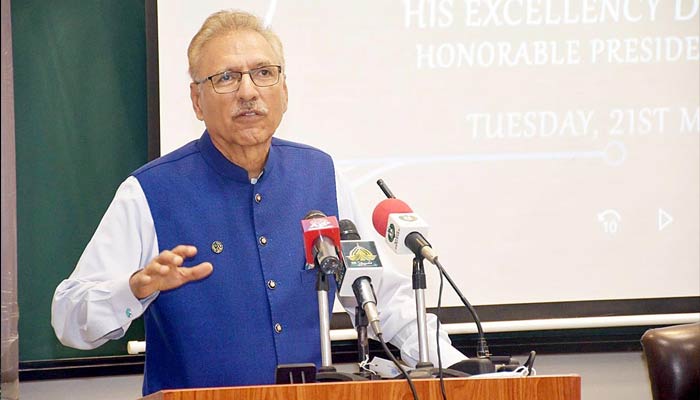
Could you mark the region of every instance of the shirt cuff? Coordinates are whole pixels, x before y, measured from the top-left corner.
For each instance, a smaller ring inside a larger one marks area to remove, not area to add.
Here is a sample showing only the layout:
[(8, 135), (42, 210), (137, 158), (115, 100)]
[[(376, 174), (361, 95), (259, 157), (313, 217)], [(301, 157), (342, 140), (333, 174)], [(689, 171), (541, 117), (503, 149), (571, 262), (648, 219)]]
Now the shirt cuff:
[(126, 279), (116, 281), (113, 290), (111, 298), (111, 302), (114, 313), (120, 326), (125, 330), (132, 322), (143, 314), (148, 306), (157, 296), (160, 292), (156, 292), (149, 296), (143, 299), (138, 299), (131, 290), (129, 283), (130, 275)]

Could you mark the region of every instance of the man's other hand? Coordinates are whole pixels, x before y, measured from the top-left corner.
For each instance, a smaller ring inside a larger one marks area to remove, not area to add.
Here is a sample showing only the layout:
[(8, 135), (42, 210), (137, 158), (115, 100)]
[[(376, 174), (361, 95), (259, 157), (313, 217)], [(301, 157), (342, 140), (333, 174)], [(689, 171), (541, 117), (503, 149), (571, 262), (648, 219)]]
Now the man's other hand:
[(210, 275), (213, 270), (212, 264), (208, 262), (201, 263), (195, 266), (189, 267), (182, 267), (184, 259), (196, 256), (197, 250), (195, 246), (180, 245), (171, 250), (165, 250), (158, 255), (145, 267), (132, 275), (129, 282), (131, 290), (137, 298), (142, 299), (147, 297), (157, 291), (162, 291), (177, 288), (189, 282), (202, 279)]

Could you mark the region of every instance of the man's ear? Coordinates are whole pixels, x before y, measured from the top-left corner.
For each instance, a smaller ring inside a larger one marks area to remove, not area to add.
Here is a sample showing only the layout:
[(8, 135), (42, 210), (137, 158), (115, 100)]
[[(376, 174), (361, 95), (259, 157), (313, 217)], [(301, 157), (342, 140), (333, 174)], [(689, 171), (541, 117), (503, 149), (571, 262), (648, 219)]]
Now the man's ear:
[(283, 93), (282, 97), (283, 105), (283, 113), (286, 112), (288, 104), (288, 91), (286, 81), (286, 75), (285, 78), (283, 82), (283, 89), (282, 87)]
[(202, 94), (200, 89), (201, 89), (200, 85), (194, 82), (190, 83), (190, 96), (192, 103), (193, 109), (198, 120), (203, 121), (203, 113), (202, 109), (200, 105), (201, 97)]

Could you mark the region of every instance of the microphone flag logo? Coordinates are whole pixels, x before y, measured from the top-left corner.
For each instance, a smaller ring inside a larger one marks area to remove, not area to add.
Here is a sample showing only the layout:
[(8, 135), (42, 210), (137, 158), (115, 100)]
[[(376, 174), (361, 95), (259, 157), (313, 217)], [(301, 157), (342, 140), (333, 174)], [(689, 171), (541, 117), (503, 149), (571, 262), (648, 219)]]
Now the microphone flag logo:
[(373, 267), (381, 268), (382, 266), (375, 243), (371, 241), (350, 241), (341, 241), (342, 252), (344, 260), (345, 269), (349, 269)]
[(358, 244), (351, 250), (348, 256), (349, 260), (355, 263), (366, 263), (374, 261), (377, 256), (367, 249), (363, 247)]
[(393, 223), (391, 223), (388, 228), (387, 233), (387, 239), (390, 240), (388, 241), (393, 243), (394, 240), (396, 235), (395, 227)]
[(313, 230), (322, 229), (330, 226), (332, 224), (325, 218), (315, 218), (310, 220), (309, 229)]

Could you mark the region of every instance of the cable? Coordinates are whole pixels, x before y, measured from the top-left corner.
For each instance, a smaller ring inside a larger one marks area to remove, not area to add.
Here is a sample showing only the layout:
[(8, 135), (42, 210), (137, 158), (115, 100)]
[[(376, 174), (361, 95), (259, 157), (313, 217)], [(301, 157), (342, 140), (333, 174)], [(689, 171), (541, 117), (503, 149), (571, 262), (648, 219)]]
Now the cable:
[(528, 376), (532, 375), (533, 367), (536, 356), (536, 351), (532, 350), (534, 351), (530, 351), (529, 356), (524, 365), (527, 369), (528, 374), (526, 375)]
[(442, 365), (440, 346), (440, 321), (441, 305), (444, 283), (442, 274), (440, 274), (440, 283), (438, 295), (437, 310), (436, 337), (437, 346), (438, 366), (438, 371), (440, 383), (441, 392), (443, 400), (447, 400), (446, 392), (444, 384), (444, 379)]
[(441, 273), (441, 277), (444, 276), (448, 281), (457, 294), (464, 305), (465, 305), (472, 316), (477, 327), (479, 339), (477, 346), (477, 357), (482, 358), (486, 358), (491, 355), (489, 351), (479, 317), (473, 307), (465, 297), (443, 267), (438, 258), (435, 258), (435, 264)]
[(377, 336), (385, 352), (388, 356), (394, 363), (404, 376), (406, 379), (410, 387), (414, 400), (420, 400), (417, 393), (413, 382), (409, 375), (400, 364), (391, 352), (383, 338), (383, 334), (378, 332), (376, 336)]

